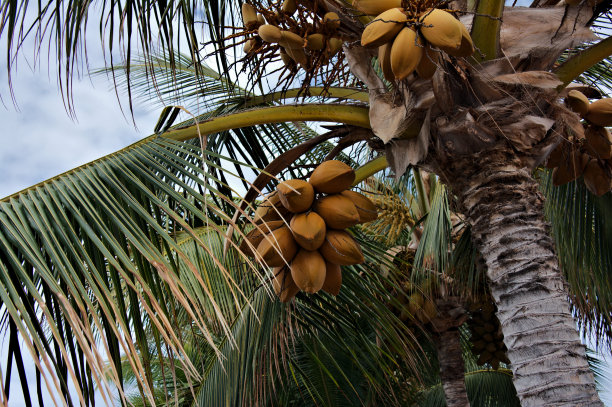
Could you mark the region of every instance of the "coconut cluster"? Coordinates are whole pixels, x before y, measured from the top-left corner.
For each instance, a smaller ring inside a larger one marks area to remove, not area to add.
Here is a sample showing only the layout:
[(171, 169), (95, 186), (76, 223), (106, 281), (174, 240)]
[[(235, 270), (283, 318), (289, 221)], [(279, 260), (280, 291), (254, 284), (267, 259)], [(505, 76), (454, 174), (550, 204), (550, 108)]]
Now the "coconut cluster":
[[(391, 303), (390, 307), (394, 314), (403, 322), (408, 326), (418, 323), (425, 325), (430, 323), (438, 317), (438, 310), (434, 300), (440, 297), (438, 281), (431, 275), (418, 282), (410, 281), (411, 277), (416, 250), (400, 246), (396, 246), (387, 251), (385, 257), (392, 260), (395, 265), (402, 271), (402, 276), (399, 282), (399, 289), (392, 289), (391, 294), (394, 299)], [(390, 270), (388, 266), (383, 264), (381, 270), (385, 276)]]
[(355, 180), (355, 173), (351, 167), (339, 161), (332, 160), (321, 163), (312, 173), (309, 181), (295, 179), (281, 182), (275, 191), (268, 195), (255, 212), (255, 228), (247, 234), (240, 247), (243, 252), (257, 258), (261, 263), (274, 268), (274, 288), (281, 301), (288, 302), (301, 290), (311, 294), (323, 290), (335, 296), (339, 293), (342, 281), (341, 266), (359, 264), (365, 261), (360, 246), (345, 229), (377, 218), (376, 206), (365, 195), (349, 190)]
[(471, 333), (470, 341), (472, 354), (477, 358), (477, 365), (490, 364), (496, 371), (499, 367), (500, 363), (511, 364), (507, 356), (507, 349), (503, 341), (504, 337), (501, 329), (501, 325), (496, 315), (496, 307), (490, 297), (488, 297), (478, 302), (473, 303), (470, 307), (470, 317), (468, 320), (468, 327)]
[(584, 132), (580, 134), (574, 134), (567, 137), (552, 151), (547, 160), (546, 167), (553, 169), (553, 185), (563, 185), (582, 176), (586, 186), (593, 194), (600, 196), (612, 189), (612, 137), (607, 127), (612, 126), (612, 99), (606, 98), (591, 103), (585, 95), (578, 91), (571, 90), (565, 100), (565, 104), (584, 119), (583, 125)]
[(304, 7), (299, 0), (284, 0), (279, 13), (269, 15), (270, 22), (250, 4), (243, 3), (242, 8), (243, 22), (247, 30), (252, 31), (256, 34), (245, 42), (244, 53), (259, 53), (268, 45), (278, 45), (281, 59), (287, 68), (291, 70), (299, 68), (309, 69), (317, 64), (324, 65), (341, 50), (343, 42), (338, 33), (341, 24), (339, 16), (333, 12), (329, 12), (320, 17), (313, 13), (311, 21), (298, 23), (291, 18), (299, 9)]
[(474, 53), (474, 47), (468, 29), (449, 12), (432, 7), (438, 2), (425, 0), (410, 2), (406, 8), (401, 7), (402, 0), (353, 0), (353, 6), (368, 15), (377, 15), (366, 27), (361, 38), (361, 44), (365, 47), (378, 47), (379, 61), (385, 78), (390, 81), (397, 80), (403, 80), (416, 71), (419, 77), (426, 79), (432, 78), (437, 68), (441, 51), (456, 57), (468, 57)]

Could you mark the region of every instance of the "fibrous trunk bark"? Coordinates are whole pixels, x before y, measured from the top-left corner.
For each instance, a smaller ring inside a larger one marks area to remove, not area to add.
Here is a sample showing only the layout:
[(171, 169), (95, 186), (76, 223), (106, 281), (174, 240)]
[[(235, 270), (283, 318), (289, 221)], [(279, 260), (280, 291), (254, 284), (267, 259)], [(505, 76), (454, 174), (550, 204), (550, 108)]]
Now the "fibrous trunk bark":
[(447, 407), (469, 407), (469, 402), (465, 385), (465, 372), (459, 333), (458, 329), (451, 329), (439, 334), (438, 342), (436, 343), (440, 372), (440, 376), (445, 396)]
[[(522, 406), (602, 406), (594, 385), (594, 380), (570, 310), (565, 281), (560, 272), (553, 242), (543, 215), (543, 198), (531, 173), (509, 155), (488, 152), (479, 157), (471, 157), (466, 169), (473, 169), (468, 173), (463, 173), (455, 191), (459, 196), (472, 229), (473, 239), (485, 262), (491, 291), (498, 307), (498, 317), (501, 323), (514, 377), (514, 383)], [(473, 165), (476, 160), (482, 165)]]

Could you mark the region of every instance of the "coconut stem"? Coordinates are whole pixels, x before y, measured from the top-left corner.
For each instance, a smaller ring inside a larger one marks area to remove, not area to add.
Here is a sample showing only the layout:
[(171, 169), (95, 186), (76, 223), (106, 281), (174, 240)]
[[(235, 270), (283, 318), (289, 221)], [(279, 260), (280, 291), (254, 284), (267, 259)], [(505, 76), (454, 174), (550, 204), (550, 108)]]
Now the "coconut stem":
[(373, 175), (387, 168), (389, 164), (385, 156), (381, 156), (369, 162), (355, 170), (355, 180), (352, 186), (355, 186), (364, 180)]

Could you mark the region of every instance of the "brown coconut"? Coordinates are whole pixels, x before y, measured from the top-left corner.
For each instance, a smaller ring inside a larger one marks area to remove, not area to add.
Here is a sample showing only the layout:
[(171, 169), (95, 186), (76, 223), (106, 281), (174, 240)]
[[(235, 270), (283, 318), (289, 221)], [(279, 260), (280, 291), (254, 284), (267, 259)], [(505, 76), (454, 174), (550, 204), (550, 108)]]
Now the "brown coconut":
[(585, 169), (583, 174), (584, 182), (588, 190), (597, 196), (601, 196), (611, 190), (612, 183), (610, 175), (603, 166), (601, 166), (598, 160), (590, 160)]
[(314, 212), (308, 212), (306, 213), (296, 214), (292, 219), (290, 223), (290, 228), (297, 243), (304, 249), (312, 251), (316, 250), (323, 244), (326, 233), (326, 226), (325, 222), (321, 216)]
[(298, 250), (298, 246), (292, 235), (291, 231), (288, 226), (283, 226), (266, 235), (257, 248), (257, 253), (263, 263), (270, 267), (280, 267), (290, 262), (294, 257)]
[(363, 223), (370, 222), (377, 219), (378, 213), (376, 205), (368, 198), (364, 195), (360, 193), (350, 190), (346, 190), (341, 193), (341, 195), (351, 200), (355, 206), (358, 212), (360, 218), (359, 223)]
[(351, 167), (344, 163), (336, 160), (330, 160), (322, 163), (313, 171), (309, 181), (317, 192), (332, 194), (338, 193), (349, 188), (354, 181), (355, 175), (354, 171)]
[(430, 48), (429, 46), (425, 46), (423, 54), (419, 63), (416, 68), (416, 71), (419, 76), (424, 79), (428, 79), (432, 78), (435, 73), (437, 69), (438, 63), (439, 53)]
[(353, 201), (347, 197), (340, 194), (333, 195), (330, 195), (317, 200), (312, 209), (322, 217), (329, 228), (334, 229), (344, 229), (355, 225), (360, 222), (360, 215)]
[(273, 287), (276, 294), (279, 298), (281, 302), (287, 302), (291, 300), (300, 290), (295, 283), (292, 277), (289, 269), (285, 266), (286, 267), (278, 267), (273, 270), (274, 275), (273, 282)]
[(585, 145), (586, 152), (594, 158), (605, 159), (612, 158), (612, 136), (607, 128), (596, 126), (588, 126), (585, 131), (585, 136), (586, 140)]
[(265, 235), (270, 233), (275, 230), (285, 225), (285, 223), (282, 219), (278, 221), (273, 221), (267, 222), (257, 225), (246, 235), (241, 244), (239, 248), (243, 253), (251, 257), (255, 256), (254, 250), (255, 250), (264, 238)]
[(342, 282), (342, 277), (341, 266), (331, 263), (326, 261), (326, 274), (325, 281), (322, 288), (324, 291), (335, 296), (339, 294), (341, 288)]
[(297, 254), (291, 263), (291, 274), (295, 284), (303, 291), (312, 294), (318, 292), (322, 287), (325, 281), (326, 271), (325, 261), (318, 251), (310, 251), (301, 249)]
[(586, 96), (582, 92), (575, 90), (571, 90), (568, 94), (565, 100), (566, 104), (570, 107), (570, 109), (577, 113), (582, 117), (586, 116), (589, 111), (590, 102)]
[(280, 183), (277, 189), (280, 201), (286, 209), (294, 213), (298, 213), (306, 211), (311, 207), (314, 200), (314, 190), (311, 184), (303, 180), (297, 179), (293, 179)]
[(612, 126), (612, 99), (608, 98), (604, 98), (596, 101), (590, 104), (588, 112), (585, 118), (589, 122), (599, 126), (607, 127), (608, 126)]
[(286, 217), (290, 212), (281, 204), (278, 192), (274, 191), (263, 198), (262, 202), (258, 207), (255, 212), (254, 218), (254, 222), (258, 223), (265, 222), (280, 220)]
[(329, 262), (340, 265), (349, 265), (360, 264), (364, 262), (364, 258), (360, 246), (347, 232), (338, 230), (328, 230), (327, 232), (325, 241), (319, 250), (325, 259)]

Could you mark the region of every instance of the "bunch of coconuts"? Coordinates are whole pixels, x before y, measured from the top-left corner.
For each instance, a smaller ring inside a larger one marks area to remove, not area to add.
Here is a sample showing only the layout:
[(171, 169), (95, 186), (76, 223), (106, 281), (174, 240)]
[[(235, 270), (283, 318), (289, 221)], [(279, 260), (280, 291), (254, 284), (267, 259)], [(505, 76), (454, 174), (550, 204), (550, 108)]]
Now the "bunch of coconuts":
[(507, 348), (504, 343), (504, 337), (501, 329), (501, 325), (496, 316), (496, 307), (491, 298), (487, 296), (470, 305), (470, 317), (467, 322), (471, 333), (470, 341), (472, 354), (477, 358), (477, 365), (490, 364), (495, 371), (499, 368), (500, 362), (506, 364), (511, 364), (507, 356)]
[(360, 246), (345, 229), (377, 218), (377, 208), (366, 196), (348, 189), (354, 184), (355, 174), (351, 167), (339, 161), (332, 160), (323, 162), (312, 173), (309, 181), (294, 179), (281, 182), (275, 191), (265, 197), (264, 201), (256, 210), (254, 220), (255, 228), (246, 235), (240, 247), (245, 254), (253, 256), (263, 265), (273, 268), (274, 275), (273, 286), (282, 303), (289, 301), (301, 290), (312, 295), (322, 289), (333, 295), (339, 294), (342, 281), (341, 266), (360, 264), (364, 259)]
[(434, 0), (409, 1), (403, 9), (401, 0), (353, 0), (353, 6), (364, 13), (378, 16), (367, 25), (361, 37), (361, 44), (365, 47), (378, 47), (378, 57), (385, 78), (390, 81), (403, 80), (416, 71), (418, 76), (424, 79), (432, 78), (437, 68), (439, 56), (441, 51), (456, 57), (468, 57), (474, 53), (473, 43), (469, 32), (465, 26), (451, 14), (435, 7), (441, 2)]
[(575, 134), (567, 137), (552, 151), (547, 160), (546, 167), (553, 169), (553, 185), (563, 185), (582, 176), (586, 186), (594, 195), (601, 196), (612, 189), (612, 137), (607, 127), (612, 126), (612, 99), (607, 98), (598, 100), (592, 103), (584, 94), (576, 90), (571, 90), (567, 96), (564, 102), (584, 120), (583, 126), (584, 132), (580, 134)]
[(242, 3), (242, 15), (244, 25), (247, 31), (251, 31), (256, 35), (246, 41), (243, 49), (246, 54), (262, 52), (267, 45), (278, 45), (282, 61), (288, 69), (294, 69), (301, 66), (306, 70), (318, 63), (325, 64), (341, 50), (343, 41), (337, 32), (341, 24), (339, 16), (333, 12), (326, 13), (321, 17), (314, 13), (305, 13), (312, 14), (311, 18), (301, 21), (297, 21), (291, 18), (301, 6), (305, 11), (304, 6), (298, 0), (284, 0), (280, 9), (277, 13), (267, 13), (266, 18), (251, 5), (247, 3)]

